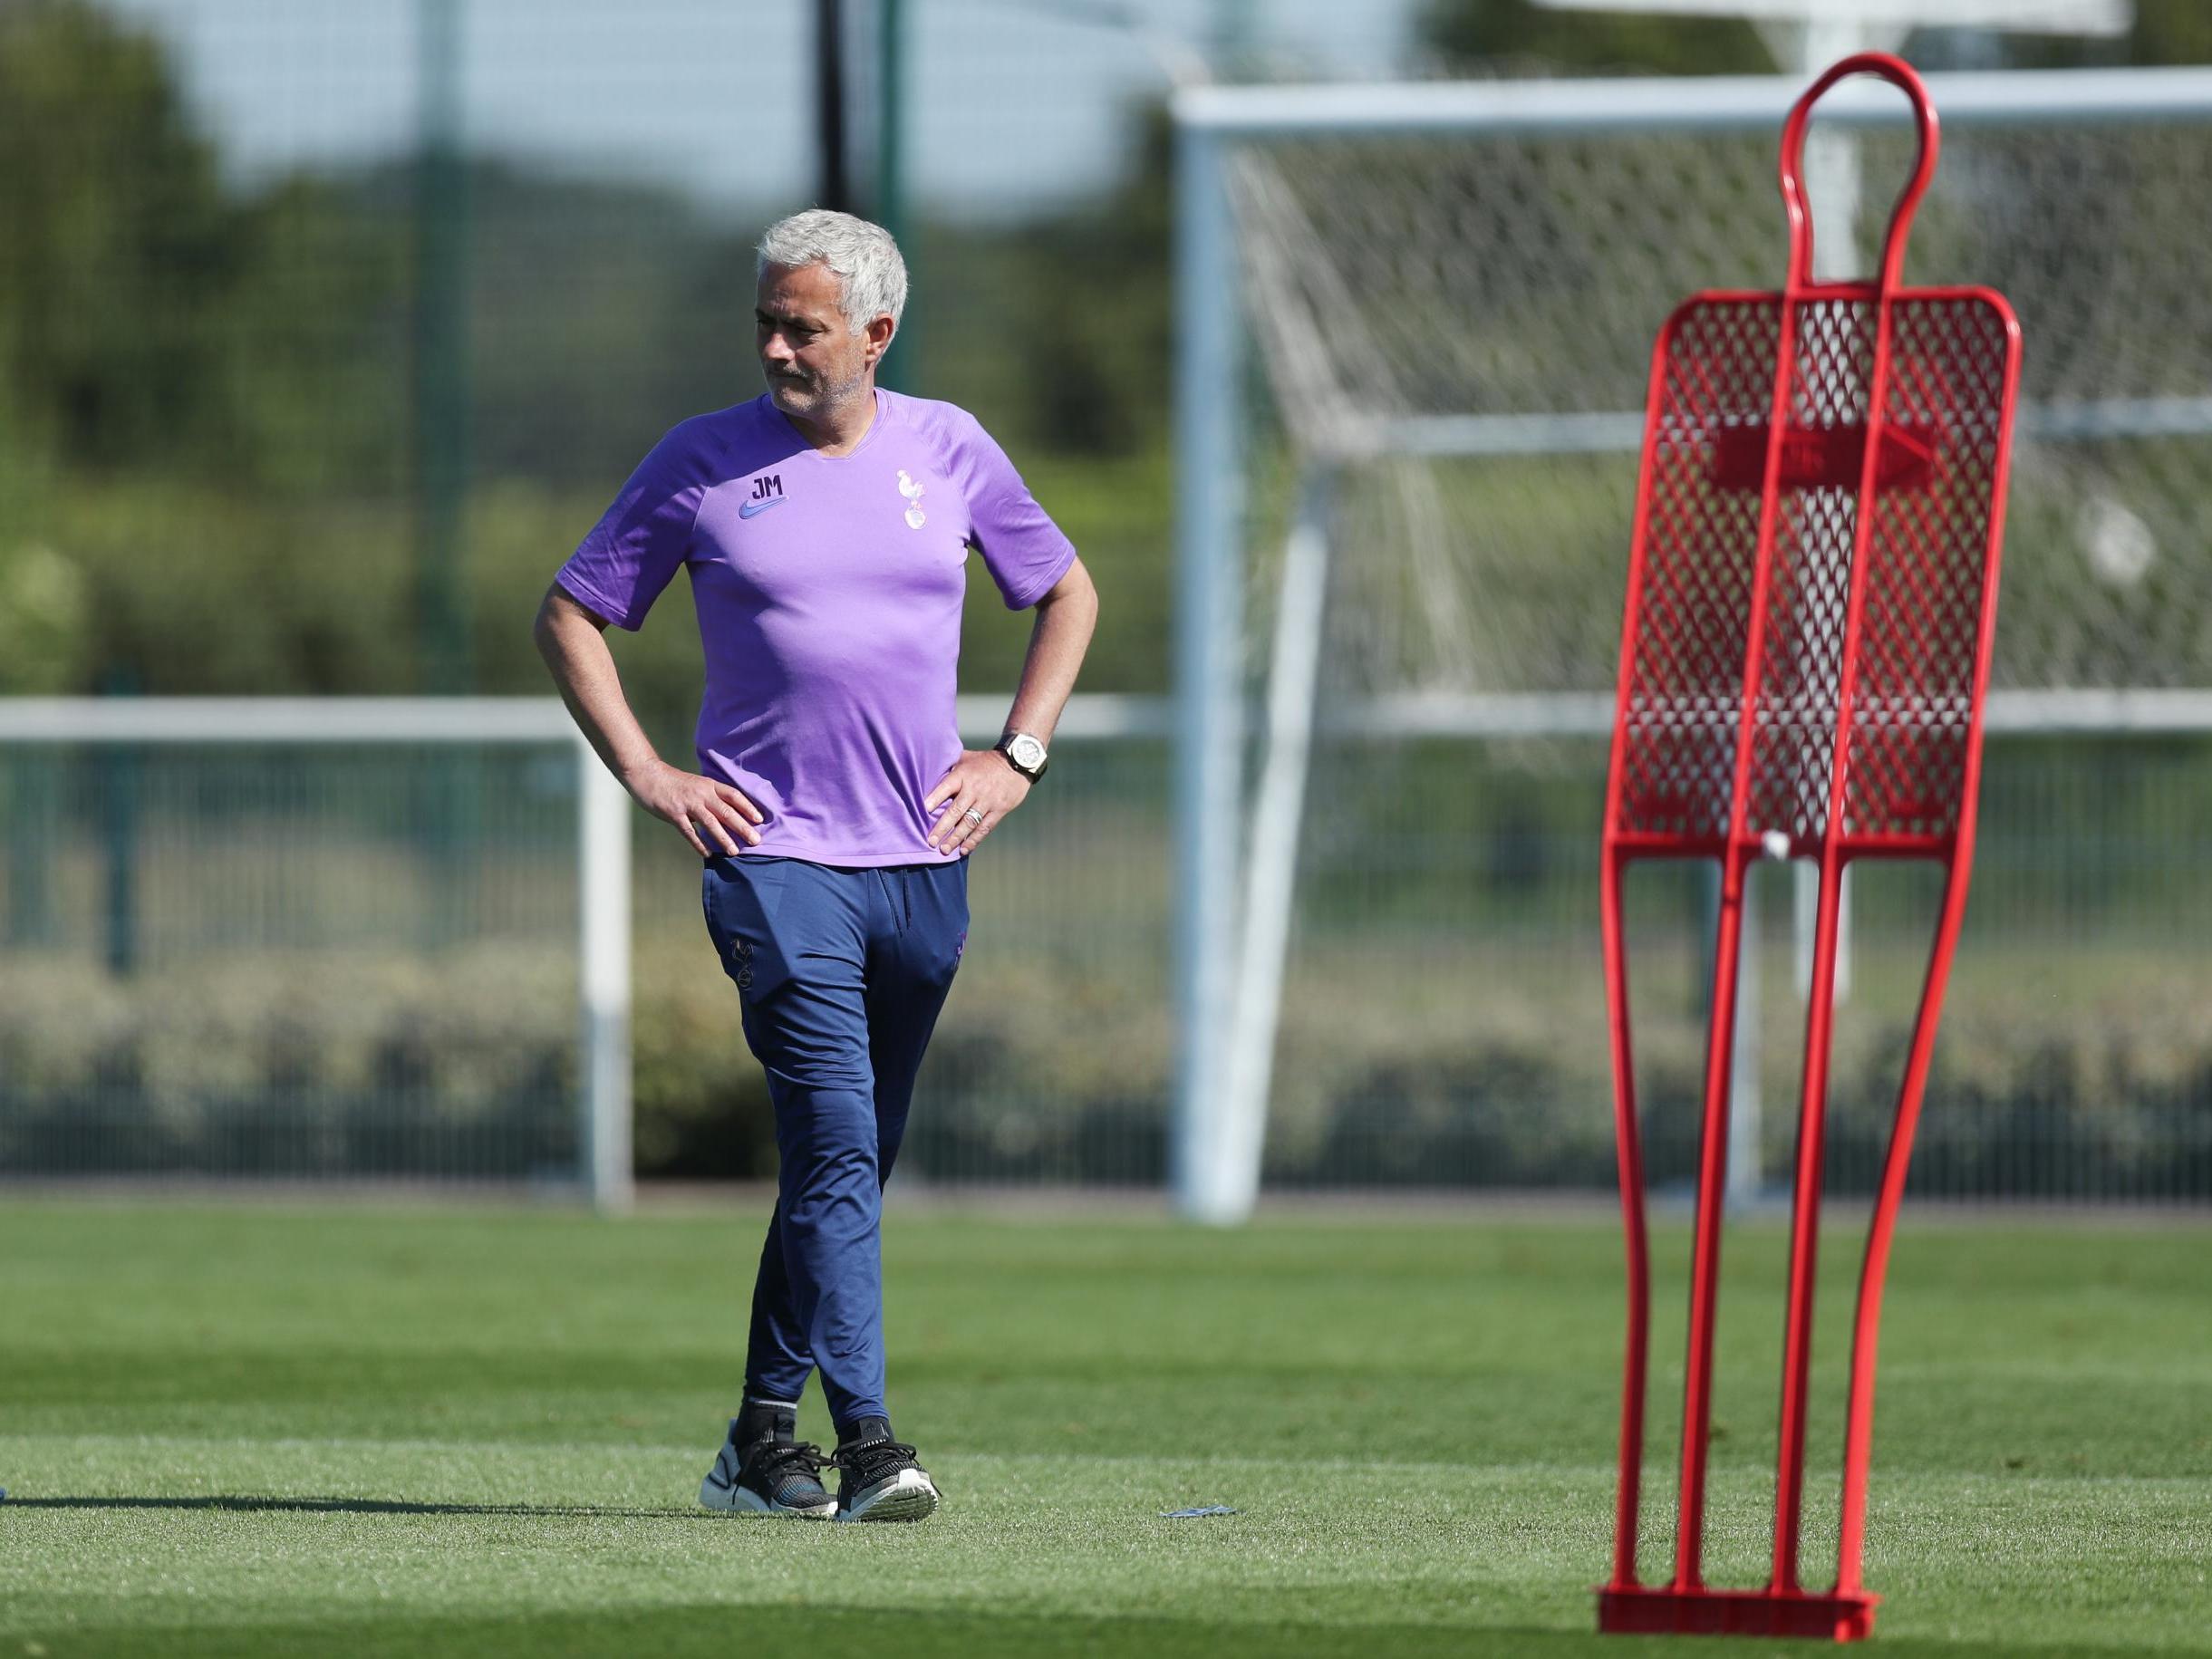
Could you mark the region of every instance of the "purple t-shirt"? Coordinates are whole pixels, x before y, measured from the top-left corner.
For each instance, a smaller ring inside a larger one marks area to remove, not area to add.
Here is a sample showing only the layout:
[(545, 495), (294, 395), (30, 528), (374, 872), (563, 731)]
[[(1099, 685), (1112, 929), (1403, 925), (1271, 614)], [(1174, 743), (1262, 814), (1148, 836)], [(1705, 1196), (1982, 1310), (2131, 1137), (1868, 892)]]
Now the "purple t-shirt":
[(1068, 571), (1076, 551), (1031, 496), (1007, 457), (971, 415), (952, 405), (877, 391), (874, 421), (851, 454), (829, 458), (814, 449), (767, 397), (681, 422), (654, 448), (556, 577), (566, 593), (612, 623), (634, 632), (679, 566), (689, 566), (705, 656), (705, 688), (695, 740), (701, 772), (740, 788), (766, 815), (758, 853), (857, 867), (943, 861), (926, 841), (937, 816), (922, 805), (962, 752), (955, 717), (956, 673), (969, 549), (977, 549), (1010, 610), (1031, 606)]

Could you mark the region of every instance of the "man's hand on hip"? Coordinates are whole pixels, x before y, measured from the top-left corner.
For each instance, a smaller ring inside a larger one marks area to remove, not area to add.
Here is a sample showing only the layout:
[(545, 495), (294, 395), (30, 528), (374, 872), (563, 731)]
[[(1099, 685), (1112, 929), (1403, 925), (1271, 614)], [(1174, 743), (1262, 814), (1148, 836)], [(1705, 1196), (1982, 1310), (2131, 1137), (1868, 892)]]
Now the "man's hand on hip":
[(970, 853), (1005, 816), (1026, 799), (1032, 786), (995, 750), (966, 751), (924, 801), (925, 810), (934, 811), (942, 801), (947, 807), (930, 833), (929, 844), (941, 851), (958, 854)]
[(761, 838), (758, 826), (766, 816), (741, 791), (723, 782), (691, 773), (656, 759), (630, 786), (632, 795), (648, 811), (676, 826), (701, 857), (739, 853), (739, 843), (756, 846)]

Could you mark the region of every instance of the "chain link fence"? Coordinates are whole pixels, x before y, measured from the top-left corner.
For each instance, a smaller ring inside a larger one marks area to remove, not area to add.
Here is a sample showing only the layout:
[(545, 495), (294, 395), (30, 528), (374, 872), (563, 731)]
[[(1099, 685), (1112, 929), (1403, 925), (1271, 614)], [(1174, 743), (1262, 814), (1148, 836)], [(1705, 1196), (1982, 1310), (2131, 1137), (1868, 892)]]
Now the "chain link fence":
[[(0, 1179), (161, 1175), (574, 1182), (579, 1147), (575, 759), (572, 748), (131, 747), (0, 746), (0, 815), (10, 827), (0, 905)], [(1265, 1171), (1277, 1190), (1595, 1190), (1611, 1181), (1611, 1125), (1596, 905), (1602, 738), (1332, 739), (1318, 760), (1278, 1050)], [(1912, 1182), (1921, 1198), (2158, 1203), (2212, 1201), (2212, 1051), (2196, 995), (2212, 919), (2212, 738), (1995, 735), (1988, 745), (1981, 850)], [(1168, 744), (1158, 707), (1139, 706), (1094, 736), (1063, 740), (1049, 782), (976, 860), (971, 944), (922, 1078), (900, 1178), (917, 1183), (1157, 1187), (1166, 1176), (1171, 1071)], [(697, 857), (670, 830), (642, 823), (635, 853), (634, 1137), (641, 1173), (761, 1179), (774, 1169), (766, 1087), (742, 1044), (738, 1003), (699, 920)], [(1867, 1191), (1874, 1180), (1937, 895), (1923, 872), (1881, 865), (1854, 874), (1850, 992), (1839, 1018), (1827, 1168), (1834, 1191)], [(1639, 867), (1628, 890), (1650, 1172), (1661, 1190), (1694, 1178), (1710, 879), (1688, 868)], [(1763, 1169), (1786, 1171), (1804, 1008), (1792, 988), (1793, 892), (1780, 870), (1759, 871), (1745, 966), (1759, 969)]]
[(6, 844), (0, 892), (0, 1178), (139, 1177), (534, 1182), (572, 1188), (584, 1178), (579, 980), (578, 749), (558, 735), (532, 743), (0, 742), (0, 820)]

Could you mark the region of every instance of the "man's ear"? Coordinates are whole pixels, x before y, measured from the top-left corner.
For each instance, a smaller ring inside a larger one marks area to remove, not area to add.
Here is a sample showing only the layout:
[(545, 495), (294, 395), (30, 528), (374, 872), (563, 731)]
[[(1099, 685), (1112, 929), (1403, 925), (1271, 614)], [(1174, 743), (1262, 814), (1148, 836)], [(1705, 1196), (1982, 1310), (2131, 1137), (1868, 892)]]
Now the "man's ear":
[(866, 361), (871, 367), (883, 358), (895, 333), (896, 324), (887, 313), (874, 318), (866, 324), (864, 332), (868, 341)]

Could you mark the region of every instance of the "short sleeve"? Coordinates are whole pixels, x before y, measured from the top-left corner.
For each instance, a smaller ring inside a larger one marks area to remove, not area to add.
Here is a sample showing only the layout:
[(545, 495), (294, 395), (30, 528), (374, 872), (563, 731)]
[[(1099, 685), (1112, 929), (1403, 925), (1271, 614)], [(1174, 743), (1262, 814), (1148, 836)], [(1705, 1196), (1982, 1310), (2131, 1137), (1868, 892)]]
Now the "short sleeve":
[(681, 425), (666, 435), (632, 475), (608, 509), (558, 572), (555, 580), (567, 593), (616, 626), (633, 632), (685, 559), (703, 492), (694, 444)]
[(958, 476), (965, 490), (976, 545), (1009, 611), (1032, 606), (1057, 584), (1076, 561), (1076, 548), (1032, 496), (1006, 454), (972, 418), (962, 414), (952, 428)]

